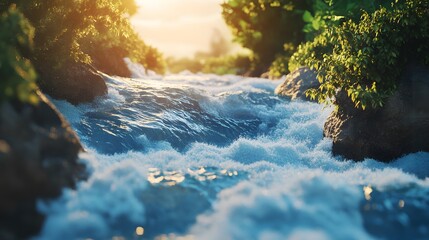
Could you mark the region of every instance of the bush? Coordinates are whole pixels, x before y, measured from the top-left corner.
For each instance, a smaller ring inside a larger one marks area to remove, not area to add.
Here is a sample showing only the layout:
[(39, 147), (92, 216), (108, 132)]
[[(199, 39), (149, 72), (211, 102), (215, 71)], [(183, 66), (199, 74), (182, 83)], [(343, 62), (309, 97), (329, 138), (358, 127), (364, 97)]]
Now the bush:
[(119, 1), (109, 0), (81, 0), (77, 1), (63, 0), (48, 1), (44, 0), (29, 0), (23, 1), (5, 0), (6, 4), (16, 2), (18, 7), (34, 26), (36, 30), (34, 53), (29, 57), (42, 77), (40, 83), (52, 82), (59, 78), (64, 78), (71, 81), (68, 71), (69, 65), (90, 65), (95, 58), (101, 59), (105, 58), (104, 54), (109, 52), (113, 49), (117, 50), (114, 54), (112, 51), (113, 58), (118, 58), (121, 62), (123, 57), (128, 57), (154, 70), (162, 72), (164, 67), (162, 58), (156, 50), (148, 46), (140, 39), (132, 28), (128, 18), (135, 12), (137, 8), (134, 0), (123, 0)]
[(313, 40), (300, 45), (298, 47), (294, 54), (291, 57), (288, 64), (288, 68), (290, 72), (295, 70), (302, 66), (306, 66), (315, 69), (317, 69), (319, 62), (323, 60), (324, 56), (332, 53), (334, 46), (334, 42), (328, 41), (330, 40), (329, 35), (335, 33), (335, 31), (331, 31), (327, 29), (319, 35), (318, 34)]
[(308, 9), (307, 1), (297, 0), (269, 0), (265, 1), (257, 0), (229, 0), (222, 4), (223, 11), (222, 13), (226, 23), (231, 28), (235, 41), (253, 52), (255, 61), (254, 70), (254, 75), (259, 75), (267, 70), (274, 59), (276, 55), (283, 53), (283, 48), (284, 44), (299, 45), (304, 39), (304, 34), (302, 30), (304, 23), (301, 18), (303, 10)]
[[(305, 34), (306, 41), (313, 41), (315, 37), (323, 33), (326, 29), (335, 27), (348, 20), (358, 21), (360, 18), (363, 11), (373, 12), (380, 6), (385, 5), (389, 5), (391, 1), (389, 0), (364, 0), (360, 1), (350, 0), (313, 0), (308, 6), (310, 7), (302, 11), (296, 11), (302, 14), (302, 20), (305, 24), (302, 30)], [(278, 78), (289, 73), (300, 66), (293, 66), (295, 63), (290, 64), (289, 62), (293, 53), (297, 50), (296, 46), (289, 44), (285, 44), (284, 51), (283, 53), (277, 54), (276, 58), (269, 68), (269, 74), (270, 78)], [(318, 39), (316, 41), (316, 45), (320, 44)], [(288, 68), (288, 65), (292, 65), (291, 69)], [(305, 54), (305, 52), (301, 52), (301, 54)], [(309, 56), (301, 56), (305, 58)]]
[(425, 0), (407, 0), (393, 2), (391, 8), (382, 7), (372, 13), (364, 12), (359, 22), (349, 20), (331, 29), (327, 29), (313, 41), (300, 46), (297, 51), (292, 57), (289, 67), (291, 70), (300, 65), (307, 66), (317, 71), (320, 84), (319, 89), (312, 89), (307, 92), (308, 96), (321, 102), (330, 103), (335, 97), (338, 91), (345, 91), (357, 108), (365, 109), (369, 107), (376, 108), (382, 106), (387, 98), (395, 89), (400, 73), (407, 63), (414, 61), (429, 63), (429, 21), (429, 3)]
[(0, 101), (11, 100), (18, 100), (22, 102), (35, 104), (39, 101), (35, 92), (37, 90), (36, 81), (36, 74), (34, 69), (29, 60), (23, 57), (23, 52), (30, 50), (33, 44), (34, 29), (25, 17), (16, 8), (13, 4), (9, 9), (1, 14), (0, 19), (0, 89)]
[(271, 65), (269, 69), (269, 77), (272, 79), (280, 78), (281, 76), (286, 75), (290, 72), (288, 68), (288, 66), (291, 56), (297, 48), (294, 45), (290, 44), (285, 44), (284, 47), (284, 53), (280, 54), (277, 55), (275, 59)]
[(306, 34), (306, 39), (311, 40), (327, 28), (337, 26), (341, 23), (348, 20), (359, 21), (361, 15), (363, 11), (371, 13), (378, 9), (381, 5), (387, 7), (391, 5), (392, 0), (362, 0), (358, 1), (354, 0), (313, 0), (310, 9), (304, 11), (303, 16), (303, 20), (305, 23), (303, 30)]

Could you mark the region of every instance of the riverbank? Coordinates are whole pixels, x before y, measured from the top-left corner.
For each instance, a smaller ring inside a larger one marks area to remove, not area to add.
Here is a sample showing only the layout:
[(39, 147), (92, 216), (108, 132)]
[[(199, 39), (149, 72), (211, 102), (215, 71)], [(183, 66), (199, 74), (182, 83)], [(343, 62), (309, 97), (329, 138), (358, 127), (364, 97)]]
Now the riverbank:
[(37, 92), (39, 103), (35, 105), (22, 103), (18, 101), (2, 102), (0, 106), (0, 174), (2, 178), (0, 185), (1, 196), (0, 201), (0, 239), (17, 239), (28, 238), (38, 234), (44, 222), (45, 216), (37, 210), (37, 201), (48, 201), (59, 197), (65, 188), (74, 188), (77, 182), (86, 178), (85, 165), (78, 160), (78, 155), (83, 149), (76, 134), (67, 122), (46, 97), (42, 93)]

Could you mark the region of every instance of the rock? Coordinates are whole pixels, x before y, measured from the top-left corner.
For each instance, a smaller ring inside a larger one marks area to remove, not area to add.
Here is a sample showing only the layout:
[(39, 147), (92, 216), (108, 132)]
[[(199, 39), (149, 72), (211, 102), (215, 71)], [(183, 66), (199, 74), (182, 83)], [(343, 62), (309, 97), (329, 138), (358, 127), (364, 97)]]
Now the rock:
[(306, 67), (302, 67), (287, 75), (284, 82), (275, 89), (275, 93), (279, 95), (289, 97), (293, 100), (297, 99), (310, 100), (305, 95), (305, 91), (311, 88), (317, 88), (320, 84), (317, 79), (317, 74), (312, 70)]
[(43, 92), (56, 99), (63, 99), (73, 104), (83, 103), (92, 101), (97, 97), (107, 94), (107, 86), (104, 80), (104, 78), (88, 65), (75, 63), (62, 64), (68, 68), (66, 69), (61, 69), (54, 72), (47, 66), (40, 67), (39, 70), (41, 74), (41, 80), (39, 85)]
[(6, 102), (0, 103), (0, 174), (1, 178), (0, 185), (0, 239), (24, 239), (39, 233), (45, 217), (36, 210), (36, 201), (40, 199), (52, 199), (60, 196), (62, 189), (67, 187), (71, 188), (75, 187), (76, 181), (85, 178), (85, 168), (78, 160), (78, 153), (83, 149), (78, 138), (68, 124), (43, 94), (39, 93), (40, 103), (36, 106), (15, 102)]
[(408, 66), (404, 72), (401, 78), (396, 91), (387, 101), (384, 107), (375, 110), (371, 109), (366, 111), (355, 109), (350, 101), (344, 93), (340, 93), (337, 97), (336, 101), (339, 106), (338, 111), (332, 113), (325, 124), (324, 131), (324, 135), (333, 139), (333, 153), (350, 159), (359, 160), (366, 158), (373, 158), (382, 161), (387, 162), (406, 154), (421, 151), (429, 151), (429, 93), (429, 69), (421, 66)]
[(108, 50), (102, 49), (98, 49), (99, 51), (94, 50), (91, 55), (95, 68), (100, 71), (106, 74), (113, 76), (127, 77), (130, 78), (131, 76), (131, 72), (128, 68), (124, 60), (124, 58), (128, 56), (128, 52), (121, 48), (117, 47), (113, 47)]

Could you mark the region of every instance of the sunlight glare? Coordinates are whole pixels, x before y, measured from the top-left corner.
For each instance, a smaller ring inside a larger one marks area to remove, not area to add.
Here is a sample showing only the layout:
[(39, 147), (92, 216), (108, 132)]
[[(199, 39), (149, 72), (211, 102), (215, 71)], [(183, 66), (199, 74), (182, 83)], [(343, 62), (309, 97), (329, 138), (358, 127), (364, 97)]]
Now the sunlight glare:
[(138, 227), (137, 227), (135, 231), (138, 236), (142, 236), (144, 233), (144, 228), (140, 226)]
[(363, 188), (365, 199), (369, 201), (370, 199), (371, 201), (371, 194), (373, 191), (372, 187), (370, 186), (372, 185), (367, 185), (369, 186), (364, 186)]
[(184, 0), (180, 1), (174, 0), (135, 0), (139, 7), (138, 13), (132, 19), (132, 24), (141, 37), (149, 44), (157, 48), (167, 56), (185, 57), (191, 57), (198, 51), (208, 51), (213, 34), (217, 31), (228, 39), (232, 39), (231, 34), (222, 17), (220, 4), (224, 1), (220, 0)]

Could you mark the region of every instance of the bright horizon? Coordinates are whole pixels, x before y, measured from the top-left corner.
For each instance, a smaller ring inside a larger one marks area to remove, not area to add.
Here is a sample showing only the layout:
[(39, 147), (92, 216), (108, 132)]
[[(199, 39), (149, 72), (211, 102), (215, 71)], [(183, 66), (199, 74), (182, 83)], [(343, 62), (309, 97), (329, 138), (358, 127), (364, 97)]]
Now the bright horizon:
[(157, 48), (167, 57), (171, 56), (178, 57), (192, 57), (198, 51), (208, 51), (211, 38), (217, 29), (226, 39), (231, 40), (231, 34), (221, 15), (222, 10), (220, 5), (224, 0), (136, 0), (139, 7), (137, 14), (131, 20), (132, 24), (141, 37), (147, 43)]

